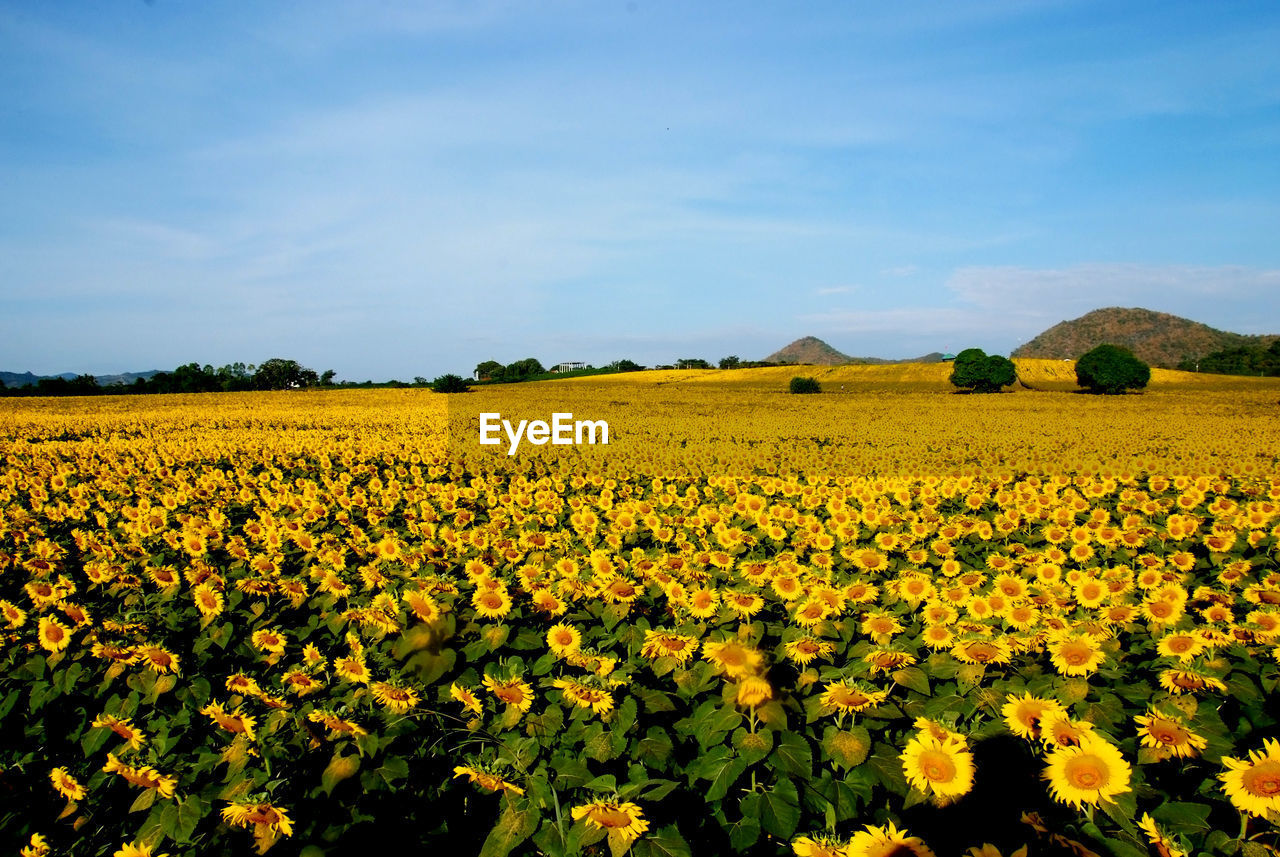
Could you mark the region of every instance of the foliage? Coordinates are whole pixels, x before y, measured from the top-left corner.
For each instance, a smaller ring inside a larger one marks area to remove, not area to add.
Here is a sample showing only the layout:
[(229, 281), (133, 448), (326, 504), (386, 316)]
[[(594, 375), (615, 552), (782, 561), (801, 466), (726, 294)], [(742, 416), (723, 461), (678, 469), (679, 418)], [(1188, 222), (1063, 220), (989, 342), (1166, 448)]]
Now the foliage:
[(821, 393), (821, 387), (816, 378), (797, 376), (791, 379), (789, 383), (789, 392), (793, 394), (804, 394)]
[(297, 361), (281, 358), (271, 358), (259, 365), (253, 375), (253, 383), (258, 390), (280, 390), (314, 386), (319, 383), (319, 377), (314, 370), (301, 366)]
[[(106, 855), (136, 841), (167, 854), (295, 853), (373, 843), (489, 854), (793, 854), (828, 836), (840, 846), (907, 827), (917, 847), (955, 855), (992, 840), (1002, 852), (1146, 854), (1153, 831), (1184, 854), (1247, 855), (1280, 845), (1268, 813), (1280, 709), (1277, 429), (1254, 415), (1273, 395), (1148, 399), (1142, 418), (1115, 427), (1114, 411), (1053, 394), (990, 400), (945, 396), (798, 397), (648, 386), (636, 375), (601, 391), (565, 389), (564, 409), (618, 420), (618, 443), (597, 452), (544, 446), (527, 458), (479, 447), (465, 455), (448, 445), (446, 397), (389, 391), (318, 397), (257, 393), (200, 399), (5, 401), (0, 439), (0, 831), (9, 842), (44, 836), (57, 854)], [(545, 391), (518, 387), (486, 391), (502, 413), (546, 413)], [(1080, 755), (1111, 766), (1103, 799), (1064, 771)]]
[(446, 374), (436, 378), (431, 384), (431, 389), (437, 393), (462, 393), (471, 392), (471, 388), (467, 381), (458, 375), (452, 374)]
[(1103, 343), (1082, 356), (1076, 363), (1077, 384), (1092, 393), (1119, 394), (1129, 390), (1143, 389), (1150, 380), (1151, 369), (1148, 365), (1137, 358), (1127, 348)]
[(998, 393), (1004, 387), (1014, 383), (1017, 379), (1016, 367), (1008, 358), (998, 355), (987, 355), (982, 349), (970, 348), (960, 352), (954, 359), (950, 382), (953, 386), (979, 393)]
[(1268, 347), (1239, 347), (1217, 351), (1200, 358), (1187, 358), (1179, 363), (1178, 368), (1184, 371), (1253, 376), (1280, 376), (1280, 338), (1273, 340)]
[(719, 361), (719, 369), (730, 369), (739, 368), (742, 362), (737, 355), (730, 355), (723, 358)]
[(681, 358), (676, 361), (675, 366), (676, 369), (708, 369), (712, 368), (711, 364), (704, 359), (698, 358)]

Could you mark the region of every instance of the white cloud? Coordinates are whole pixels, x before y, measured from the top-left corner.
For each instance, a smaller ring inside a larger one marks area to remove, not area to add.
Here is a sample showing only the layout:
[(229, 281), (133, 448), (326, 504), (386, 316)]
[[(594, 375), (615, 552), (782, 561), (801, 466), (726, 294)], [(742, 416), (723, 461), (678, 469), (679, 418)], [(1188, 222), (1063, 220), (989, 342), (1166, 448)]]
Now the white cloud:
[(848, 294), (858, 291), (859, 287), (851, 285), (824, 287), (815, 290), (815, 294), (819, 296), (825, 296), (841, 294)]
[(1105, 306), (1140, 307), (1174, 314), (1238, 332), (1251, 332), (1255, 326), (1280, 328), (1276, 299), (1280, 294), (1280, 270), (1241, 266), (1148, 265), (1131, 263), (1091, 263), (1059, 268), (1034, 268), (1011, 266), (957, 268), (945, 284), (964, 305), (1018, 321), (1024, 330), (1027, 323), (1056, 323)]

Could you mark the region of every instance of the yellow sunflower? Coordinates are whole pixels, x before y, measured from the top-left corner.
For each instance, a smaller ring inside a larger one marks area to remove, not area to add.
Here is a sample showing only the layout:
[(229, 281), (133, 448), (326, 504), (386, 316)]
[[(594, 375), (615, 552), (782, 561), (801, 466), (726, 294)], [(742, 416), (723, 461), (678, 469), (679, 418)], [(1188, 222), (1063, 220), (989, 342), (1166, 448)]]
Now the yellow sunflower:
[(834, 645), (829, 642), (812, 637), (806, 636), (786, 643), (784, 647), (787, 658), (802, 666), (806, 666), (818, 657), (828, 657), (834, 650)]
[(490, 619), (495, 618), (501, 618), (507, 615), (512, 608), (512, 600), (504, 589), (495, 590), (483, 589), (479, 590), (473, 595), (472, 602), (476, 612), (481, 617)]
[(243, 734), (251, 741), (255, 739), (254, 729), (257, 723), (253, 717), (243, 714), (238, 707), (234, 713), (226, 713), (221, 704), (216, 702), (211, 702), (200, 710), (200, 713), (210, 717), (214, 724), (225, 731), (232, 734)]
[(558, 678), (552, 682), (553, 686), (561, 690), (565, 698), (572, 702), (578, 707), (590, 710), (598, 715), (603, 715), (613, 709), (614, 703), (612, 693), (608, 690), (592, 686), (572, 679)]
[(888, 691), (869, 689), (855, 685), (850, 685), (844, 682), (828, 683), (821, 697), (822, 706), (826, 709), (834, 710), (841, 713), (857, 713), (882, 704), (888, 697)]
[(702, 648), (704, 658), (709, 661), (721, 672), (731, 678), (737, 679), (756, 674), (763, 664), (763, 655), (757, 650), (734, 639), (719, 641), (705, 641)]
[(736, 691), (735, 701), (738, 706), (753, 708), (773, 698), (773, 689), (766, 679), (756, 676), (749, 676), (739, 681)]
[(1144, 813), (1137, 823), (1139, 827), (1147, 837), (1150, 844), (1154, 846), (1158, 857), (1187, 857), (1186, 853), (1175, 843), (1161, 833), (1155, 821), (1149, 813)]
[(483, 679), (483, 684), (502, 703), (516, 707), (522, 713), (528, 712), (532, 706), (534, 697), (532, 687), (521, 678), (515, 678), (507, 680), (498, 680), (486, 674)]
[(522, 795), (526, 792), (517, 785), (506, 780), (499, 775), (475, 765), (466, 765), (453, 768), (455, 778), (463, 776), (468, 777), (470, 782), (479, 786), (491, 792), (510, 792), (516, 795)]
[(1046, 758), (1046, 768), (1043, 774), (1055, 799), (1078, 808), (1085, 804), (1094, 805), (1130, 791), (1131, 768), (1117, 748), (1096, 736), (1087, 739), (1079, 745), (1055, 748)]
[(1086, 676), (1096, 671), (1106, 657), (1096, 641), (1088, 635), (1072, 633), (1059, 633), (1049, 640), (1047, 647), (1051, 657), (1051, 663), (1060, 674), (1068, 676)]
[(1154, 748), (1162, 758), (1192, 758), (1207, 746), (1207, 740), (1194, 732), (1177, 719), (1163, 716), (1154, 712), (1149, 712), (1144, 716), (1136, 716), (1134, 719), (1138, 726), (1138, 735), (1143, 746)]
[(607, 831), (610, 847), (622, 851), (649, 829), (649, 823), (644, 819), (640, 806), (630, 802), (620, 803), (616, 801), (605, 800), (592, 802), (572, 809), (571, 816), (575, 822), (585, 820), (588, 826)]
[(454, 699), (462, 704), (466, 709), (478, 714), (483, 712), (482, 705), (472, 690), (453, 683), (450, 688), (450, 694)]
[(547, 633), (546, 640), (550, 650), (557, 658), (564, 658), (570, 653), (579, 650), (583, 636), (580, 631), (571, 625), (562, 623), (551, 626)]
[(141, 843), (125, 843), (113, 853), (112, 857), (169, 857), (168, 853), (153, 854), (152, 846)]
[(369, 687), (375, 699), (384, 707), (396, 714), (405, 714), (419, 702), (420, 696), (416, 691), (385, 682), (372, 682)]
[(46, 616), (40, 618), (38, 625), (38, 637), (41, 647), (50, 652), (56, 653), (66, 649), (70, 642), (71, 636), (71, 630), (54, 618)]
[(1233, 806), (1242, 812), (1258, 816), (1264, 816), (1280, 810), (1280, 741), (1273, 739), (1265, 739), (1263, 751), (1251, 751), (1245, 760), (1225, 757), (1221, 760), (1228, 770), (1219, 774), (1219, 779), (1223, 781), (1223, 789)]
[(83, 799), (87, 793), (85, 787), (81, 784), (69, 773), (65, 767), (58, 767), (50, 770), (50, 780), (55, 790), (61, 795), (71, 801), (78, 801)]
[(974, 768), (972, 755), (961, 741), (940, 740), (930, 732), (920, 732), (909, 742), (900, 757), (906, 779), (917, 790), (933, 798), (940, 804), (949, 803), (968, 793), (973, 786)]
[(815, 838), (810, 836), (802, 836), (792, 841), (792, 851), (798, 857), (846, 857), (846, 842), (830, 836), (819, 835)]
[(850, 857), (934, 857), (932, 850), (918, 837), (908, 835), (907, 831), (899, 829), (891, 822), (883, 827), (869, 826), (853, 835), (846, 847), (845, 853)]

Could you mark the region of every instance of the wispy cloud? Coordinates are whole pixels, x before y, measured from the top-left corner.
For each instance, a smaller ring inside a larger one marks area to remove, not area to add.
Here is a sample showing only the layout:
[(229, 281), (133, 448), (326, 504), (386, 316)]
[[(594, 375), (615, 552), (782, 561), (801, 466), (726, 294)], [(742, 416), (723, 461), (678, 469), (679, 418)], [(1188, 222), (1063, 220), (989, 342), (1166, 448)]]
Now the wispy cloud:
[(1105, 306), (1141, 307), (1185, 316), (1239, 332), (1254, 332), (1258, 326), (1280, 328), (1280, 269), (1233, 266), (1147, 265), (1134, 263), (1090, 263), (1061, 268), (1036, 268), (1012, 266), (965, 267), (956, 270), (947, 280), (947, 288), (964, 304), (999, 316), (1012, 317), (1023, 330), (1029, 322), (1065, 320)]

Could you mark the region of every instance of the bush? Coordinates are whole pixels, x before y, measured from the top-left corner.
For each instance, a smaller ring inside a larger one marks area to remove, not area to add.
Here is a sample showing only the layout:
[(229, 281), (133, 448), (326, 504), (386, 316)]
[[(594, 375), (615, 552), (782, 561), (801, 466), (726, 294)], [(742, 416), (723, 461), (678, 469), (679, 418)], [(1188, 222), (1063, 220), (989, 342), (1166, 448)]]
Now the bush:
[(998, 393), (1003, 387), (1014, 383), (1017, 379), (1015, 366), (1008, 358), (998, 355), (987, 355), (982, 349), (970, 348), (959, 353), (954, 360), (950, 381), (955, 387), (981, 393)]
[(1120, 394), (1126, 391), (1145, 388), (1150, 378), (1150, 367), (1126, 348), (1109, 344), (1102, 344), (1081, 356), (1076, 364), (1077, 384), (1092, 393)]
[(437, 393), (462, 393), (471, 392), (471, 389), (467, 381), (461, 377), (453, 374), (448, 374), (437, 377), (431, 384), (431, 389)]
[(790, 380), (789, 391), (794, 394), (821, 393), (820, 383), (815, 379), (807, 377), (794, 377)]

